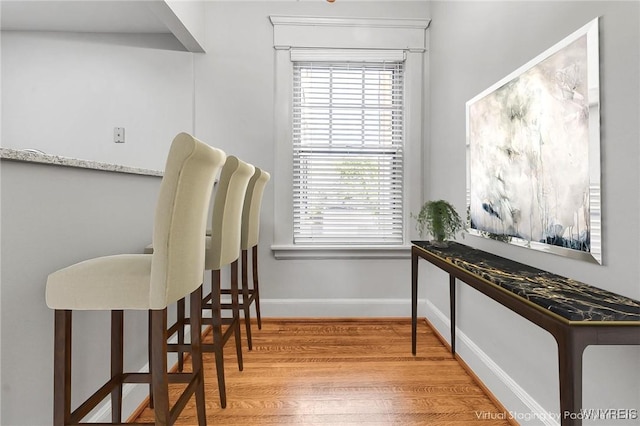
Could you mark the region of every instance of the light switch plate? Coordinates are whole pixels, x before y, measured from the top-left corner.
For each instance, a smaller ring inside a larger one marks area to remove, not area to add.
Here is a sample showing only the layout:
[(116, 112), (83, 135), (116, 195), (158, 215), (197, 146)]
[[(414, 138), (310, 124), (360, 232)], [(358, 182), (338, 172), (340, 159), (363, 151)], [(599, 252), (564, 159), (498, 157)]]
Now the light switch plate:
[(114, 142), (117, 143), (124, 143), (125, 141), (125, 128), (123, 127), (115, 127), (114, 130)]

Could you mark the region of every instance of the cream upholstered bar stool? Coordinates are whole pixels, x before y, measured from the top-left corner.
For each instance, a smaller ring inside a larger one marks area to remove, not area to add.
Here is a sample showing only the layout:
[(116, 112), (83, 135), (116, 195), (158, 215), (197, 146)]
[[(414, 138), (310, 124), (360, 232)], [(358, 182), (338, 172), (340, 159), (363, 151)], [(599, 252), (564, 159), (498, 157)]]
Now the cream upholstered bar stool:
[[(255, 306), (258, 329), (262, 327), (260, 308), (258, 274), (258, 247), (261, 205), (265, 187), (270, 179), (270, 173), (256, 167), (254, 173), (249, 182), (244, 201), (242, 215), (241, 244), (242, 282), (242, 300), (239, 307), (243, 310), (248, 349), (252, 350), (251, 324), (250, 317), (250, 307), (253, 302)], [(252, 274), (252, 288), (249, 287), (248, 270), (249, 263), (248, 256), (249, 249), (251, 252)], [(222, 294), (229, 294), (231, 289), (223, 289)], [(223, 304), (224, 309), (231, 308), (230, 304)]]
[[(87, 260), (49, 274), (46, 287), (46, 302), (50, 308), (55, 309), (54, 368), (54, 426), (77, 424), (104, 398), (111, 395), (112, 405), (112, 424), (121, 424), (122, 383), (151, 383), (155, 404), (155, 425), (173, 425), (191, 395), (195, 394), (199, 426), (206, 424), (200, 329), (203, 272), (205, 257), (205, 240), (206, 220), (215, 177), (226, 157), (223, 151), (211, 147), (182, 132), (175, 137), (170, 149), (155, 211), (153, 237), (154, 253), (148, 254), (114, 255)], [(71, 412), (71, 364), (72, 310), (111, 310), (111, 379), (77, 408)], [(192, 372), (175, 375), (167, 373), (167, 305), (190, 295), (191, 312), (194, 319), (191, 335)], [(124, 310), (149, 310), (152, 322), (150, 373), (123, 373), (123, 336)], [(186, 387), (173, 406), (169, 405), (168, 382), (187, 383)]]
[[(255, 170), (253, 166), (233, 156), (229, 156), (222, 170), (217, 186), (215, 201), (213, 206), (211, 235), (206, 237), (206, 254), (205, 269), (211, 271), (211, 292), (202, 300), (211, 313), (211, 318), (203, 318), (203, 323), (212, 325), (213, 332), (213, 344), (204, 344), (202, 349), (208, 352), (214, 352), (221, 407), (226, 407), (226, 391), (224, 373), (224, 361), (223, 348), (232, 333), (235, 338), (237, 359), (239, 370), (243, 369), (242, 351), (241, 344), (238, 286), (238, 261), (240, 254), (242, 211), (245, 195), (249, 181)], [(230, 265), (230, 277), (232, 314), (230, 318), (222, 318), (221, 283), (221, 268)], [(222, 325), (227, 325), (223, 332)]]
[[(240, 253), (242, 210), (248, 183), (254, 172), (254, 167), (233, 156), (228, 156), (217, 182), (212, 212), (212, 228), (207, 231), (205, 270), (211, 270), (211, 292), (202, 299), (203, 310), (210, 312), (210, 316), (202, 317), (202, 323), (212, 327), (213, 343), (203, 343), (202, 351), (214, 353), (221, 407), (226, 408), (226, 390), (224, 374), (224, 347), (232, 334), (235, 339), (237, 359), (239, 370), (243, 371), (243, 361), (241, 344), (238, 281), (238, 260)], [(184, 343), (184, 326), (191, 322), (191, 318), (185, 318), (184, 309), (180, 309), (180, 304), (184, 305), (184, 300), (178, 302), (178, 306), (176, 323), (169, 328), (169, 336), (177, 332), (178, 342), (167, 345), (169, 350), (178, 352), (178, 359), (182, 359), (182, 353), (190, 349)], [(231, 318), (222, 318), (221, 283), (221, 269), (228, 265), (230, 266), (231, 296)], [(179, 362), (178, 371), (182, 367)]]

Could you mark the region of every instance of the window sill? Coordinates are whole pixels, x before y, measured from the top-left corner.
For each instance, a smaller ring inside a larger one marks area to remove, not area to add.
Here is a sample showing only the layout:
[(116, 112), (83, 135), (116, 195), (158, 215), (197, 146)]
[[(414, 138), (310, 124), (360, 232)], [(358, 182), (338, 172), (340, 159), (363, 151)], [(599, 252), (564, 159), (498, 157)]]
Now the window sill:
[(411, 245), (395, 246), (311, 246), (289, 245), (272, 245), (271, 248), (276, 259), (280, 260), (297, 259), (407, 259), (411, 257)]

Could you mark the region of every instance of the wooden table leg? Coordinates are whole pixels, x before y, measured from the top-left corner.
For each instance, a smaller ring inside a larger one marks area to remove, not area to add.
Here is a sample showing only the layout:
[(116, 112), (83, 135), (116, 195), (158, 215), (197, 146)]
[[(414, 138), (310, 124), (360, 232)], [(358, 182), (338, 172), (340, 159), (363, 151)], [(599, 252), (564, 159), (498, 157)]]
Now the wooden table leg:
[(415, 251), (415, 248), (412, 248), (412, 281), (411, 285), (412, 291), (412, 354), (416, 356), (417, 336), (417, 297), (418, 275), (418, 256)]
[(580, 333), (578, 329), (567, 329), (556, 338), (558, 344), (559, 374), (560, 406), (560, 417), (562, 426), (582, 426), (582, 361), (584, 349), (588, 344), (586, 334)]
[(456, 351), (455, 349), (456, 335), (455, 337), (456, 323), (456, 284), (455, 277), (451, 274), (449, 274), (450, 298), (450, 322), (451, 352), (454, 356)]

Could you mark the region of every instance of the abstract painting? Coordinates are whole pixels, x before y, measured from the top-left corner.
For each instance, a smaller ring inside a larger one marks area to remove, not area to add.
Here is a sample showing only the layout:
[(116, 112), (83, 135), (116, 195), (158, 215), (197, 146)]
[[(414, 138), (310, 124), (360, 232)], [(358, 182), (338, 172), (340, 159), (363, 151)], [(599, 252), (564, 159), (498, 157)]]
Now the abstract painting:
[(471, 233), (540, 250), (601, 263), (600, 206), (599, 87), (598, 23), (597, 18), (477, 96), (467, 102), (467, 188), (469, 227)]

